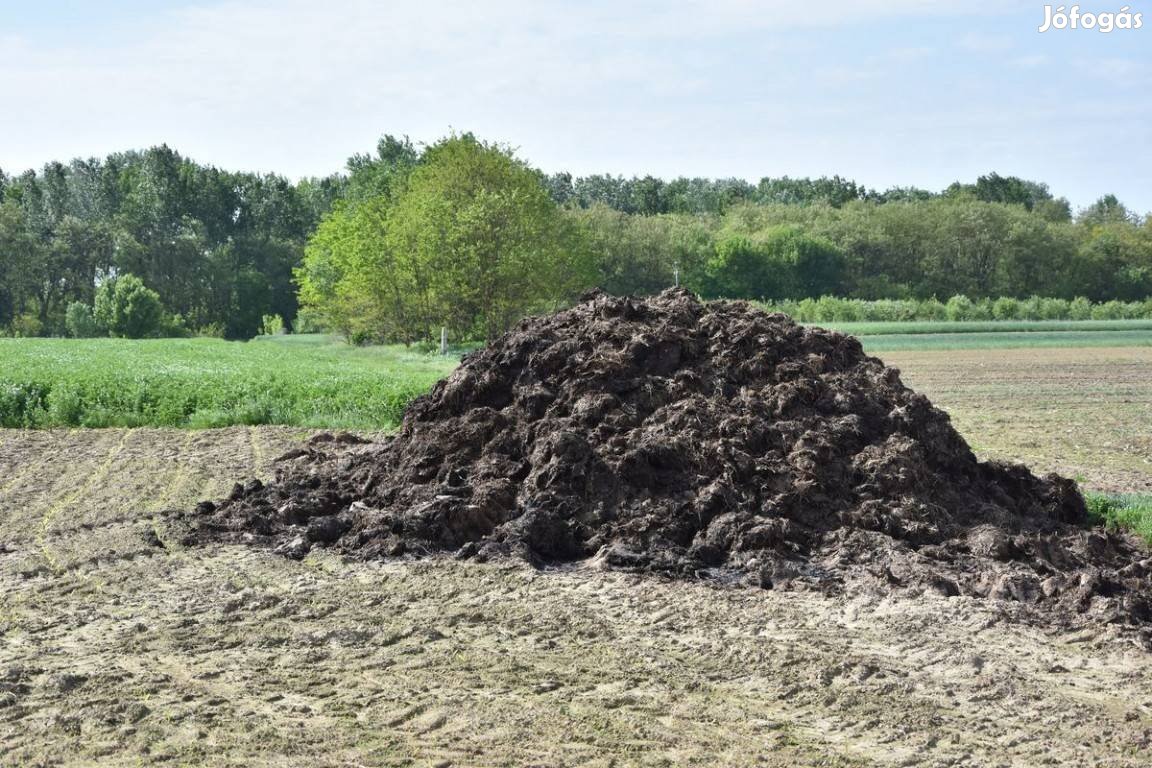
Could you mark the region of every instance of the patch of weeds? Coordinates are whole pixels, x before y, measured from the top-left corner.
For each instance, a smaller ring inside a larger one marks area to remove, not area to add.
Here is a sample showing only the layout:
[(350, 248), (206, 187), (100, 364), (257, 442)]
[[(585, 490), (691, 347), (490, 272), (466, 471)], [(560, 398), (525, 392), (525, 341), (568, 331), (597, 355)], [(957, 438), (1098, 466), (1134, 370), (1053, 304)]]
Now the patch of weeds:
[(1089, 512), (1089, 518), (1093, 523), (1116, 529), (1128, 530), (1140, 536), (1152, 545), (1152, 494), (1105, 494), (1088, 492), (1085, 496)]

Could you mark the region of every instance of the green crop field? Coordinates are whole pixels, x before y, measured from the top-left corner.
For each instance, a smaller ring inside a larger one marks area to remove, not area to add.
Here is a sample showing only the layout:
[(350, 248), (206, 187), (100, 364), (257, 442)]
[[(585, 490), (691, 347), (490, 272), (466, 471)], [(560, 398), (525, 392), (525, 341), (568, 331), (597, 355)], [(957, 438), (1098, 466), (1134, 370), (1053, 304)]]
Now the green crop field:
[(246, 343), (206, 339), (169, 339), (134, 341), (114, 339), (0, 339), (0, 427), (218, 426), (268, 424), (373, 429), (397, 425), (405, 405), (456, 366), (457, 358), (424, 354), (398, 346), (355, 348), (324, 336), (281, 336), (260, 338)]

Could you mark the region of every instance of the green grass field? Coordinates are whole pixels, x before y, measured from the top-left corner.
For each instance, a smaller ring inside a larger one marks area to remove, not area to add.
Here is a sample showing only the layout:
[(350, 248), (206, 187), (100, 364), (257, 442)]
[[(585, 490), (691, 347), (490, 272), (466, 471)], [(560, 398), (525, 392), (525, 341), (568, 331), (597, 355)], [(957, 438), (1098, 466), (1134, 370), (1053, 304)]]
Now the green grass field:
[(260, 338), (246, 343), (206, 339), (122, 340), (0, 339), (0, 427), (72, 427), (149, 426), (212, 427), (232, 425), (276, 424), (339, 428), (381, 429), (397, 425), (406, 404), (455, 367), (458, 358), (424, 354), (401, 347), (354, 348), (325, 336), (280, 336)]

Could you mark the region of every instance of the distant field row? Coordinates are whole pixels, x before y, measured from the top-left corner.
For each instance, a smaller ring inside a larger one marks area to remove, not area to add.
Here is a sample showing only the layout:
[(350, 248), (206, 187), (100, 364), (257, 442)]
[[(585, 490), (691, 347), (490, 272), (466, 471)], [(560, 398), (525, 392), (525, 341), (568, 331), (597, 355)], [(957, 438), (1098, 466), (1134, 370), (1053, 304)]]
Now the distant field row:
[(1152, 320), (1071, 320), (1067, 321), (911, 321), (859, 322), (827, 322), (810, 324), (833, 329), (859, 336), (891, 335), (1010, 333), (1066, 333), (1079, 332), (1084, 333), (1152, 331)]
[(1133, 347), (1152, 345), (1152, 320), (1085, 320), (1081, 321), (972, 321), (816, 323), (811, 325), (829, 328), (860, 337), (865, 348), (874, 353), (903, 350), (940, 350), (1030, 348)]
[(870, 352), (877, 353), (902, 350), (957, 350), (972, 349), (1118, 347), (1139, 347), (1152, 346), (1152, 330), (1105, 331), (1068, 331), (956, 332), (860, 335), (863, 346)]

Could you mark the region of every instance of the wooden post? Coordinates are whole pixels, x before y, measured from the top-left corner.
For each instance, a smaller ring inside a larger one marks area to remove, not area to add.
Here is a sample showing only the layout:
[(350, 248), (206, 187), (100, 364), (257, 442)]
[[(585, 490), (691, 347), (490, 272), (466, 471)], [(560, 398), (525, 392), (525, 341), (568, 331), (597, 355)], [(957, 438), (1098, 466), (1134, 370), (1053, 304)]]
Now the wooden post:
[(448, 354), (447, 332), (447, 328), (443, 325), (441, 331), (440, 350), (440, 354), (443, 356)]

